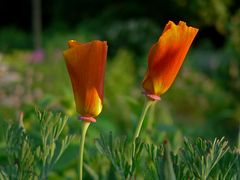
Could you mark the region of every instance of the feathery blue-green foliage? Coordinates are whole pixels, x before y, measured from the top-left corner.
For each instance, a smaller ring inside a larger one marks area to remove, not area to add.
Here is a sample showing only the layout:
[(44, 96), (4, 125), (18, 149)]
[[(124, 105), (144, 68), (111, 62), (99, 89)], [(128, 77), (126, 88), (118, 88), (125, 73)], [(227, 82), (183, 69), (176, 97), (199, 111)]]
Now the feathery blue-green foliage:
[(50, 112), (41, 112), (38, 110), (36, 110), (37, 117), (36, 121), (38, 121), (39, 125), (40, 138), (37, 142), (29, 135), (27, 131), (24, 127), (23, 117), (22, 115), (18, 123), (15, 123), (9, 126), (6, 133), (6, 150), (8, 161), (7, 165), (0, 165), (0, 175), (1, 179), (17, 179), (21, 180), (30, 179), (47, 179), (49, 173), (57, 162), (72, 140), (74, 136), (70, 135), (66, 135), (65, 137), (60, 137), (64, 127), (68, 119), (67, 117), (60, 114), (55, 115)]

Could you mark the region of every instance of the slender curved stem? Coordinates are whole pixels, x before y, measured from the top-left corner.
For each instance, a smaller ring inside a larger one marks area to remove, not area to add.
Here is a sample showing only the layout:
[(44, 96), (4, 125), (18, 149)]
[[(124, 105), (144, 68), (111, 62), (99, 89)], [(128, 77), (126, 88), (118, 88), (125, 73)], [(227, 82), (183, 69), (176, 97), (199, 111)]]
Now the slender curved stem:
[(81, 138), (80, 142), (79, 157), (79, 180), (82, 180), (83, 172), (83, 157), (84, 145), (86, 133), (88, 128), (90, 124), (90, 122), (84, 121), (83, 120), (83, 124)]
[(139, 121), (136, 129), (134, 135), (134, 139), (132, 140), (134, 140), (139, 136), (143, 122), (147, 112), (149, 108), (153, 103), (154, 101), (146, 99), (143, 109), (142, 113), (140, 117), (140, 121)]

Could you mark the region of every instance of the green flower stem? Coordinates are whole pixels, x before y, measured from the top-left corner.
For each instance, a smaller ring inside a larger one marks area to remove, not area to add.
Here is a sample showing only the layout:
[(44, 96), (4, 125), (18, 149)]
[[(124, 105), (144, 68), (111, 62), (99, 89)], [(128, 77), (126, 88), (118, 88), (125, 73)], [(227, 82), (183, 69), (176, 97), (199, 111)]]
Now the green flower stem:
[(136, 141), (134, 140), (139, 136), (143, 122), (147, 112), (149, 108), (154, 102), (154, 101), (147, 99), (146, 99), (142, 113), (140, 117), (140, 121), (138, 123), (136, 130), (134, 134), (134, 139), (132, 140)]
[(87, 121), (83, 121), (82, 133), (80, 142), (79, 157), (79, 180), (82, 180), (83, 172), (83, 157), (84, 145), (86, 133), (88, 128), (90, 124), (91, 123)]

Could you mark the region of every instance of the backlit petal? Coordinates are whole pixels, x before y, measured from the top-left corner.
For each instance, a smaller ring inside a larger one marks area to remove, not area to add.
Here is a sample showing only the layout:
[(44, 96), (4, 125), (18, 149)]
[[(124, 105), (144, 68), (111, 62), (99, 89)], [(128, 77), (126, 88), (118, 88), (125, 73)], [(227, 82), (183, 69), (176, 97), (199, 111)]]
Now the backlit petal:
[(65, 60), (70, 77), (73, 89), (76, 106), (77, 111), (83, 116), (87, 116), (96, 117), (101, 112), (102, 108), (104, 89), (104, 77), (105, 67), (107, 55), (107, 43), (100, 41), (94, 41), (87, 43), (79, 43), (76, 41), (72, 40), (68, 42), (70, 48), (64, 51)]
[(162, 34), (159, 39), (157, 43), (154, 44), (150, 50), (148, 60), (148, 69), (142, 84), (143, 87), (148, 94), (160, 95), (166, 92), (170, 87), (177, 75), (179, 70), (190, 47), (198, 31), (198, 29), (192, 27), (188, 27), (185, 22), (180, 21), (178, 25), (174, 24), (171, 20), (166, 25)]

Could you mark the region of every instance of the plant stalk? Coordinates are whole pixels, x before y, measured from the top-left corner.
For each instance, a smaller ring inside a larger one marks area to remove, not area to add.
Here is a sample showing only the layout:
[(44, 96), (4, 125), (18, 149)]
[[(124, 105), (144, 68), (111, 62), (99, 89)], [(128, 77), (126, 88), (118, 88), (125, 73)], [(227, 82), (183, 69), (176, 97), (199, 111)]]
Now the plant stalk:
[(80, 142), (79, 157), (79, 180), (82, 180), (83, 172), (83, 158), (84, 146), (86, 133), (88, 128), (90, 124), (91, 123), (87, 121), (83, 121), (82, 133), (81, 135)]
[(147, 112), (149, 108), (153, 103), (154, 101), (147, 99), (146, 99), (143, 109), (142, 113), (140, 117), (140, 121), (139, 121), (136, 129), (134, 135), (134, 139), (132, 140), (136, 141), (134, 140), (139, 136), (143, 122)]

